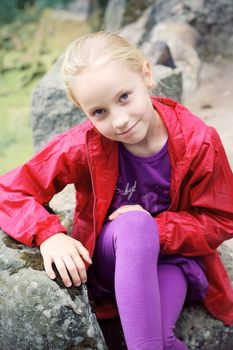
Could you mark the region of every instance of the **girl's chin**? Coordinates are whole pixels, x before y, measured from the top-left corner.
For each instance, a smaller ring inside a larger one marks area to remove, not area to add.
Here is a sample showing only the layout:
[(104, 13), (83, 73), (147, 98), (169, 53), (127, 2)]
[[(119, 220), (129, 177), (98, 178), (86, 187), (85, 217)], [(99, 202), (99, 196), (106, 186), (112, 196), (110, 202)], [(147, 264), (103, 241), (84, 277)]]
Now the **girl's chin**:
[(134, 136), (136, 137), (127, 138), (123, 138), (120, 140), (118, 140), (124, 144), (128, 144), (131, 145), (138, 144), (144, 140), (144, 137), (136, 136), (138, 137)]

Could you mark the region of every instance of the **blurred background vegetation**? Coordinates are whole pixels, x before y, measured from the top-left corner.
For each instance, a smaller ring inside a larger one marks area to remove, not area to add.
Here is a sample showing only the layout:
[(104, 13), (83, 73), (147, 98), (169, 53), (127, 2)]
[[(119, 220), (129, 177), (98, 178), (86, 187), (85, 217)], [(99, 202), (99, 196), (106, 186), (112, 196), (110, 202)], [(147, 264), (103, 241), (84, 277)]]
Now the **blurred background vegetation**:
[[(31, 96), (33, 89), (64, 51), (68, 44), (74, 39), (89, 32), (102, 29), (107, 24), (105, 16), (111, 0), (0, 0), (0, 158), (0, 175), (28, 160), (33, 154), (31, 126), (31, 114), (30, 110)], [(224, 133), (225, 142), (229, 144), (228, 149), (232, 150), (231, 142), (232, 138), (230, 127), (226, 128), (223, 122), (218, 122), (216, 115), (231, 115), (231, 94), (232, 80), (229, 72), (232, 72), (232, 56), (226, 56), (232, 53), (232, 10), (231, 0), (211, 1), (204, 1), (204, 10), (200, 2), (172, 0), (168, 1), (158, 1), (156, 16), (154, 10), (146, 25), (148, 32), (155, 23), (163, 20), (169, 13), (175, 18), (184, 19), (196, 29), (204, 39), (198, 49), (202, 55), (202, 59), (206, 59), (208, 63), (203, 71), (202, 79), (203, 89), (188, 99), (187, 107), (191, 108), (196, 114), (206, 118)], [(136, 21), (148, 7), (157, 2), (153, 0), (114, 0), (114, 4), (124, 6), (123, 25)], [(115, 25), (118, 21), (117, 11), (110, 6), (111, 10), (109, 21)], [(89, 7), (87, 11), (80, 9), (74, 11), (72, 7), (74, 3)], [(215, 59), (217, 61), (210, 66), (210, 61)], [(167, 2), (172, 7), (168, 10)], [(225, 54), (225, 61), (220, 61)], [(216, 81), (212, 80), (215, 73)], [(202, 106), (207, 106), (203, 110)]]
[(70, 0), (0, 0), (0, 104), (1, 108), (0, 119), (0, 175), (26, 161), (33, 153), (30, 120), (30, 102), (32, 89), (62, 53), (71, 40), (88, 32), (101, 28), (102, 19), (103, 13), (99, 9), (106, 7), (107, 0), (98, 1), (98, 9), (91, 14), (87, 20), (73, 21), (59, 18), (60, 14), (56, 13), (57, 9), (61, 10), (69, 4)]

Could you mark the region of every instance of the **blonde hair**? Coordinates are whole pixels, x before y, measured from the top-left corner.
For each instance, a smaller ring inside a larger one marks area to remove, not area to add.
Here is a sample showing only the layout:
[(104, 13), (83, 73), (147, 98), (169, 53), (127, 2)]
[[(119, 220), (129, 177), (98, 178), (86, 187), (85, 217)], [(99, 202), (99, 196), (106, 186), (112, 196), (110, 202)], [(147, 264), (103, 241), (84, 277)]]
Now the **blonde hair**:
[(70, 44), (66, 50), (62, 68), (62, 76), (65, 84), (67, 95), (72, 102), (77, 106), (79, 106), (78, 101), (76, 101), (72, 93), (71, 84), (74, 78), (78, 76), (78, 74), (91, 67), (96, 67), (101, 66), (111, 61), (116, 61), (126, 63), (130, 68), (142, 73), (143, 65), (146, 59), (141, 51), (136, 47), (120, 36), (117, 33), (111, 32), (100, 31), (98, 32), (91, 33), (77, 39)]

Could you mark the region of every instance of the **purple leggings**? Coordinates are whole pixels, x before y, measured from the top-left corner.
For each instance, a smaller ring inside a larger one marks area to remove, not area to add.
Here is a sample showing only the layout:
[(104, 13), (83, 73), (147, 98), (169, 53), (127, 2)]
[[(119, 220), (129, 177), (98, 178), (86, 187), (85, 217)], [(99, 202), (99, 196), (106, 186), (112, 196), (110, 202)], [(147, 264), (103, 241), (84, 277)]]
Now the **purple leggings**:
[(187, 346), (182, 342), (176, 338), (173, 332), (175, 325), (183, 306), (187, 290), (187, 282), (182, 270), (178, 266), (169, 264), (157, 264), (160, 247), (156, 222), (151, 216), (144, 212), (140, 211), (129, 211), (119, 216), (112, 221), (105, 224), (101, 233), (97, 241), (93, 262), (96, 276), (100, 284), (105, 288), (115, 293), (116, 300), (124, 335), (128, 350), (188, 350)]

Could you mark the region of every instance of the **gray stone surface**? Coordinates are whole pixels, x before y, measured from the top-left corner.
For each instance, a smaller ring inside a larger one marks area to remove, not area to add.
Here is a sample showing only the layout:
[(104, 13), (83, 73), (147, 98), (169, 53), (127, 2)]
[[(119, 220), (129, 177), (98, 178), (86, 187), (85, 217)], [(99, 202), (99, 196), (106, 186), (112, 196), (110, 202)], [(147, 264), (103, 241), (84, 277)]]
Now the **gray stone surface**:
[(154, 89), (152, 93), (153, 95), (162, 96), (166, 96), (172, 98), (177, 101), (182, 102), (182, 90), (183, 92), (182, 83), (182, 75), (181, 71), (177, 68), (173, 69), (172, 68), (160, 65), (156, 65), (155, 67), (154, 65), (154, 75), (156, 84), (156, 88)]
[[(197, 31), (188, 24), (176, 21), (177, 20), (169, 20), (158, 23), (155, 22), (152, 27), (152, 23), (149, 33), (147, 30), (147, 23), (150, 17), (151, 9), (150, 7), (137, 21), (126, 26), (120, 30), (120, 34), (141, 48), (143, 52), (152, 64), (155, 64), (158, 49), (156, 43), (160, 40), (167, 44), (171, 52), (173, 60), (176, 66), (182, 74), (182, 85), (185, 90), (195, 90), (198, 85), (199, 79), (199, 74), (201, 66), (201, 61), (197, 52), (198, 39), (199, 37)], [(155, 74), (158, 66), (154, 65)]]
[(125, 10), (126, 6), (126, 0), (110, 0), (107, 6), (105, 11), (104, 22), (104, 26), (105, 30), (110, 31), (117, 31), (122, 25)]
[[(184, 22), (189, 24), (198, 31), (201, 36), (200, 46), (198, 46), (199, 52), (205, 55), (216, 53), (224, 53), (227, 55), (233, 55), (233, 4), (232, 0), (221, 0), (217, 1), (213, 0), (161, 0), (151, 1), (147, 1), (147, 9), (149, 9), (146, 25), (146, 29), (142, 41), (147, 40), (149, 34), (152, 28), (158, 23), (168, 19)], [(136, 18), (141, 17), (141, 1), (133, 2), (133, 8), (131, 5), (131, 17), (127, 16), (126, 24), (130, 23), (129, 22), (128, 18), (132, 18), (131, 22), (135, 22), (135, 13), (139, 14)], [(128, 5), (132, 4), (133, 0), (128, 0)]]
[(35, 87), (32, 93), (31, 105), (32, 123), (32, 127), (34, 150), (37, 151), (49, 141), (54, 136), (83, 121), (85, 118), (81, 113), (79, 109), (74, 106), (67, 98), (62, 80), (60, 71), (63, 57), (60, 57), (50, 70)]
[(36, 248), (31, 249), (13, 240), (0, 231), (0, 350), (67, 350), (71, 349), (88, 350), (93, 349), (106, 350), (107, 348), (95, 316), (92, 311), (88, 301), (86, 285), (77, 288), (64, 288), (60, 280), (53, 281), (49, 279), (43, 269), (43, 264), (41, 256), (39, 252)]
[[(29, 248), (15, 241), (0, 231), (0, 350), (62, 350), (77, 349), (81, 350), (98, 349), (103, 350), (107, 349), (102, 333), (103, 332), (110, 350), (121, 350), (126, 349), (120, 324), (118, 319), (100, 322), (102, 332), (89, 304), (85, 285), (79, 288), (65, 288), (61, 280), (51, 281), (43, 270), (43, 264), (41, 256), (37, 248)], [(233, 327), (226, 327), (222, 322), (215, 319), (200, 304), (196, 303), (185, 307), (183, 312), (177, 324), (176, 331), (177, 336), (184, 340), (190, 350), (231, 350), (233, 343)], [(220, 250), (233, 286), (233, 252), (223, 244)]]
[[(233, 327), (227, 327), (221, 321), (217, 320), (211, 316), (201, 304), (195, 303), (197, 304), (190, 305), (185, 308), (177, 324), (176, 331), (177, 335), (186, 343), (191, 350), (201, 349), (202, 350), (230, 350), (233, 346)], [(221, 255), (224, 264), (227, 270), (227, 271), (233, 288), (233, 251), (230, 249), (223, 243), (218, 249)]]

